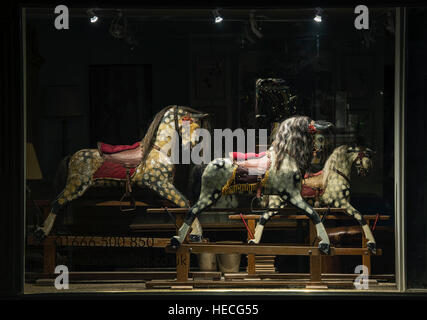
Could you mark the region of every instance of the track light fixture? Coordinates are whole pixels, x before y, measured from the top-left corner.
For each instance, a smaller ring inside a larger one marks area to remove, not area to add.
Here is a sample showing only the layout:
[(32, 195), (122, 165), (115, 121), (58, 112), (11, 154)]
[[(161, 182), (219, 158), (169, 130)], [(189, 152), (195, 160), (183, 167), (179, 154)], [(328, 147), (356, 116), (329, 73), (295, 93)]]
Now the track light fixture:
[(95, 14), (94, 9), (89, 9), (87, 12), (88, 15), (91, 23), (96, 23), (98, 20), (99, 19), (97, 15)]
[(215, 9), (214, 11), (213, 9), (214, 22), (217, 23), (221, 23), (223, 21), (223, 17), (220, 15), (219, 10), (220, 9)]
[(313, 20), (318, 23), (321, 23), (322, 21), (322, 13), (324, 11), (320, 8), (316, 8), (315, 16)]
[(127, 25), (127, 20), (123, 15), (121, 11), (119, 11), (116, 17), (112, 20), (109, 31), (112, 36), (117, 39), (122, 39), (126, 37), (127, 33), (128, 23)]

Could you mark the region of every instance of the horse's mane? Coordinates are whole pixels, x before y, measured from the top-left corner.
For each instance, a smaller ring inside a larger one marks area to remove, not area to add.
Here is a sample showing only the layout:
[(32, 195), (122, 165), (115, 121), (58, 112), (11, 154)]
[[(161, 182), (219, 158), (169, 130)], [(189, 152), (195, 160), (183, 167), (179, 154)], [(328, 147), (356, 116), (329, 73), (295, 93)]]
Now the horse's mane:
[(283, 121), (279, 126), (275, 135), (275, 138), (272, 144), (273, 149), (276, 154), (276, 168), (279, 168), (286, 154), (290, 155), (295, 161), (303, 176), (309, 166), (312, 158), (313, 146), (313, 140), (310, 133), (308, 131), (308, 127), (310, 122), (310, 118), (305, 116), (294, 116)]
[(334, 149), (334, 150), (327, 160), (324, 166), (323, 173), (323, 180), (322, 182), (325, 188), (326, 188), (328, 180), (329, 177), (334, 168), (340, 163), (346, 162), (346, 154), (348, 147), (347, 145), (342, 145), (338, 147)]
[[(167, 106), (161, 110), (156, 114), (147, 131), (144, 137), (141, 142), (142, 156), (142, 163), (144, 163), (153, 146), (153, 144), (157, 135), (158, 128), (166, 112), (174, 107), (180, 108), (187, 112), (195, 114), (202, 114), (203, 112), (193, 109), (189, 107), (179, 106)], [(201, 126), (203, 128), (209, 128), (208, 120), (203, 119)]]

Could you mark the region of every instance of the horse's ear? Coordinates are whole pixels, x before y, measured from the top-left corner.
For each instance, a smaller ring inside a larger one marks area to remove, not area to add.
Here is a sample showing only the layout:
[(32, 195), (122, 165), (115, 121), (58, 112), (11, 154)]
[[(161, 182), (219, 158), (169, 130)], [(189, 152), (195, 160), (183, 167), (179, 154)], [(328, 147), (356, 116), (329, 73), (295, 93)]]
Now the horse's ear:
[(349, 146), (347, 149), (347, 153), (350, 153), (355, 151), (355, 148), (353, 146)]
[(203, 119), (208, 117), (210, 115), (207, 113), (202, 113), (198, 114), (192, 114), (191, 117), (195, 119)]

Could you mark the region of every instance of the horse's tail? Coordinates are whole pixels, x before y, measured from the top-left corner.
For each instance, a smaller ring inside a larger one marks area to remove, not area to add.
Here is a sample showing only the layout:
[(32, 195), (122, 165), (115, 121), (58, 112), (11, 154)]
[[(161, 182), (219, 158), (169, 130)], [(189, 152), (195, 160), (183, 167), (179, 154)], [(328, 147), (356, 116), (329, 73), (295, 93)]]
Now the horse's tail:
[(57, 168), (53, 182), (53, 186), (54, 198), (56, 198), (64, 189), (65, 188), (68, 175), (68, 167), (70, 159), (71, 159), (71, 155), (66, 155), (60, 162)]
[(207, 165), (205, 164), (201, 164), (199, 165), (195, 164), (191, 166), (189, 173), (189, 180), (187, 192), (188, 198), (191, 204), (196, 203), (199, 198), (201, 189), (202, 179), (202, 175)]

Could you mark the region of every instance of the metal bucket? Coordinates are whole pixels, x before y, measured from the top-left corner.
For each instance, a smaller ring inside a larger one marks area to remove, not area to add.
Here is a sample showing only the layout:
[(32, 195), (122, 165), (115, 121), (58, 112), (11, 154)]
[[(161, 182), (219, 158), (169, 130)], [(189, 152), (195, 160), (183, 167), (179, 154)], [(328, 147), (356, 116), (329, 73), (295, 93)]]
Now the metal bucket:
[[(241, 259), (241, 254), (217, 254), (217, 263), (220, 271), (224, 273), (235, 273), (239, 272), (239, 270)], [(242, 244), (242, 242), (223, 241), (225, 242), (218, 242), (216, 243), (227, 244)]]
[(217, 271), (217, 263), (216, 254), (212, 253), (199, 253), (201, 254), (197, 254), (199, 265), (200, 272), (201, 271)]

